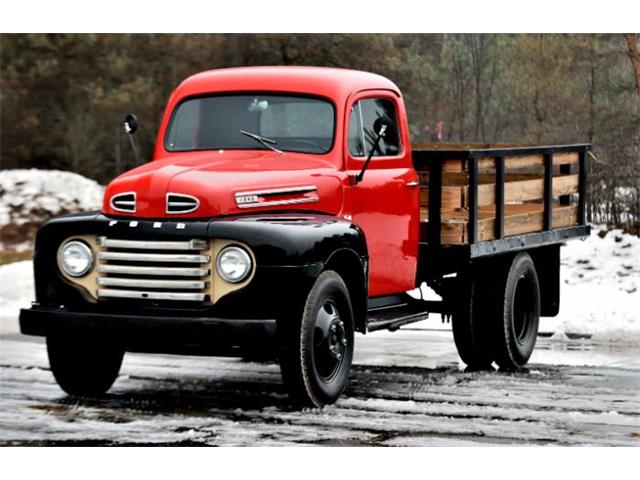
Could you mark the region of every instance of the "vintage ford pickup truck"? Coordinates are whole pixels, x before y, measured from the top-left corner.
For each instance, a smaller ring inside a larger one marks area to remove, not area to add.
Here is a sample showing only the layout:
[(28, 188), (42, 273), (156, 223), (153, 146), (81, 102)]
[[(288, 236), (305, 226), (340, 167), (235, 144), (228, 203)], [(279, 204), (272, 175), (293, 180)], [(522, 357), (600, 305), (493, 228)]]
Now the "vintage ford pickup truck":
[[(560, 245), (568, 239), (586, 236), (585, 201), (588, 144), (552, 146), (427, 144), (411, 146), (407, 116), (400, 89), (388, 79), (371, 73), (317, 67), (258, 67), (215, 70), (197, 74), (184, 80), (171, 95), (159, 129), (153, 160), (114, 179), (105, 190), (103, 210), (59, 217), (41, 225), (35, 247), (36, 302), (20, 316), (22, 333), (45, 336), (52, 371), (61, 388), (73, 395), (99, 395), (107, 391), (117, 377), (125, 351), (273, 358), (279, 361), (285, 385), (295, 405), (322, 406), (336, 401), (347, 385), (354, 349), (354, 333), (397, 328), (437, 312), (452, 320), (453, 335), (460, 357), (469, 368), (517, 369), (527, 363), (534, 347), (540, 316), (555, 316), (559, 308)], [(407, 293), (426, 282), (443, 300), (423, 300)], [(132, 136), (138, 123), (129, 115), (124, 126)]]

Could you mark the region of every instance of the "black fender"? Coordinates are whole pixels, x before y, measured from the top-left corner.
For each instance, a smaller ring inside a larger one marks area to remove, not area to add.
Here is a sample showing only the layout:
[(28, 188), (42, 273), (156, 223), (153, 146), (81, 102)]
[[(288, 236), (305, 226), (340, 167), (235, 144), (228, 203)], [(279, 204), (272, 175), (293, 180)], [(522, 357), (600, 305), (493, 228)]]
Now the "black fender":
[(37, 302), (43, 305), (58, 306), (83, 311), (115, 309), (115, 302), (101, 302), (91, 305), (74, 286), (66, 282), (58, 270), (56, 263), (57, 250), (63, 240), (74, 235), (102, 235), (113, 238), (140, 239), (155, 239), (216, 238), (239, 241), (250, 248), (256, 261), (254, 278), (246, 287), (222, 297), (215, 305), (204, 305), (193, 308), (158, 306), (151, 307), (147, 304), (132, 302), (116, 307), (121, 311), (123, 307), (133, 314), (143, 314), (151, 308), (157, 316), (158, 310), (168, 310), (171, 314), (224, 316), (228, 318), (259, 318), (276, 317), (291, 309), (299, 310), (318, 275), (327, 268), (333, 269), (342, 275), (353, 294), (354, 309), (359, 320), (366, 312), (368, 256), (365, 235), (359, 227), (345, 219), (323, 214), (270, 213), (223, 217), (202, 220), (162, 219), (153, 220), (130, 218), (107, 217), (99, 212), (89, 212), (53, 218), (41, 226), (36, 237), (34, 260)]

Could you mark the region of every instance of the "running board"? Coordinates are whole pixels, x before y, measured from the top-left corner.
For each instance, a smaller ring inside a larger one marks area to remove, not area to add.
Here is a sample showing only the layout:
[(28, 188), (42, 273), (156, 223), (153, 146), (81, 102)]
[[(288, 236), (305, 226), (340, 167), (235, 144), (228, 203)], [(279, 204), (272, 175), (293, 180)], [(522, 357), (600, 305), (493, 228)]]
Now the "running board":
[(429, 315), (425, 302), (408, 297), (406, 302), (387, 306), (369, 309), (368, 314), (367, 331), (373, 331), (386, 329), (392, 331), (396, 330), (403, 325), (409, 324), (427, 319)]

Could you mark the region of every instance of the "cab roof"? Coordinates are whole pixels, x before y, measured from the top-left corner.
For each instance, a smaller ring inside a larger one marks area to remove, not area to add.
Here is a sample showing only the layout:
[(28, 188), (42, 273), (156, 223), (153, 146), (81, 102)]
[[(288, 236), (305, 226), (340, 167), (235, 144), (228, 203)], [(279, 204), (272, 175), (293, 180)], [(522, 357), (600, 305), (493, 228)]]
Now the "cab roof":
[(345, 69), (322, 67), (274, 66), (270, 67), (246, 67), (219, 69), (206, 71), (190, 76), (181, 83), (174, 92), (174, 100), (178, 101), (187, 97), (219, 92), (257, 91), (270, 91), (294, 93), (303, 93), (330, 98), (339, 103), (346, 100), (349, 95), (357, 91), (373, 89), (380, 89), (391, 90), (400, 96), (400, 91), (396, 85), (385, 77), (367, 72)]

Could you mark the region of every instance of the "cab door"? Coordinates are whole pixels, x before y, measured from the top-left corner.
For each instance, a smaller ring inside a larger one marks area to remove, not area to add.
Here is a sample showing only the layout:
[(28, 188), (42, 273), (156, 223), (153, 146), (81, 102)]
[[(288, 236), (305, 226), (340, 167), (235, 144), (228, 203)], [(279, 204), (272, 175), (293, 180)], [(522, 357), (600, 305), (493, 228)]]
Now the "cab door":
[(383, 90), (362, 92), (352, 96), (347, 105), (345, 131), (345, 163), (348, 174), (353, 177), (360, 172), (379, 132), (373, 130), (377, 119), (383, 119), (387, 126), (386, 132), (372, 158), (361, 182), (350, 186), (353, 220), (365, 233), (369, 254), (369, 296), (372, 297), (402, 292), (415, 288), (419, 232), (419, 184), (417, 174), (412, 164), (410, 145), (406, 116), (401, 99), (395, 92)]

